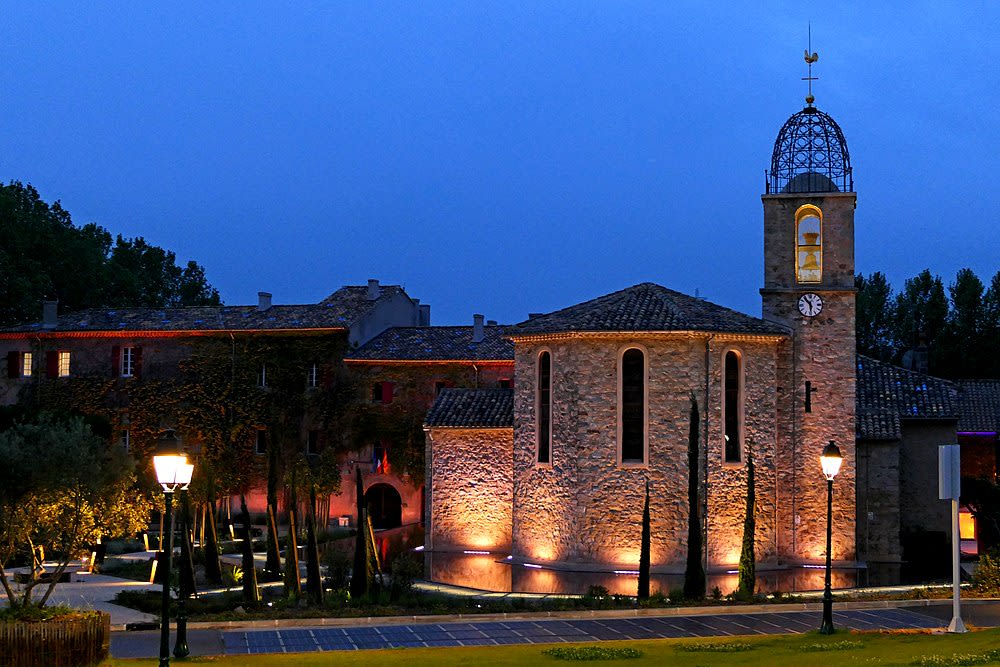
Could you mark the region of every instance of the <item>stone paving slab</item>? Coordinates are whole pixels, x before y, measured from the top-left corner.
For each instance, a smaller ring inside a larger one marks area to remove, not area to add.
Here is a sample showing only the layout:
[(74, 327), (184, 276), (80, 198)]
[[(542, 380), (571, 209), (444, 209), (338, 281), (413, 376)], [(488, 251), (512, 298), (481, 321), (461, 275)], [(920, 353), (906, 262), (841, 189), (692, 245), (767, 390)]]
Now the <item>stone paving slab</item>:
[[(701, 615), (694, 617), (644, 617), (627, 619), (507, 621), (472, 623), (445, 623), (426, 625), (400, 625), (365, 627), (226, 631), (221, 632), (225, 654), (277, 653), (379, 649), (403, 647), (465, 646), (651, 639), (686, 637), (714, 637), (736, 635), (765, 635), (798, 633), (819, 628), (820, 615), (814, 612), (784, 612), (777, 613)], [(932, 628), (941, 626), (941, 621), (929, 615), (905, 609), (841, 610), (833, 614), (836, 627), (855, 630)]]

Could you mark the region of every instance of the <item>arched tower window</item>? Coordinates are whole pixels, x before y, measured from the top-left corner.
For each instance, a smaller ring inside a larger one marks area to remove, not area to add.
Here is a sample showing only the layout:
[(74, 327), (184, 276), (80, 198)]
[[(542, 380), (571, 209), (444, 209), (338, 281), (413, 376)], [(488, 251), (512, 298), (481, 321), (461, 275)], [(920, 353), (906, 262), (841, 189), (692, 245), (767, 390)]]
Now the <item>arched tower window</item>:
[(624, 351), (620, 361), (620, 392), (619, 399), (620, 459), (623, 464), (642, 464), (646, 462), (646, 373), (644, 352), (636, 348), (631, 348)]
[(812, 205), (803, 205), (796, 212), (795, 218), (796, 232), (796, 275), (798, 283), (819, 283), (822, 279), (823, 256), (822, 213), (820, 209)]
[(723, 419), (725, 446), (724, 453), (724, 459), (726, 463), (738, 463), (742, 461), (743, 401), (743, 384), (742, 359), (738, 352), (731, 350), (726, 352), (724, 359), (723, 396)]
[(537, 369), (537, 459), (537, 463), (544, 464), (549, 464), (551, 455), (551, 353), (543, 350), (538, 356)]

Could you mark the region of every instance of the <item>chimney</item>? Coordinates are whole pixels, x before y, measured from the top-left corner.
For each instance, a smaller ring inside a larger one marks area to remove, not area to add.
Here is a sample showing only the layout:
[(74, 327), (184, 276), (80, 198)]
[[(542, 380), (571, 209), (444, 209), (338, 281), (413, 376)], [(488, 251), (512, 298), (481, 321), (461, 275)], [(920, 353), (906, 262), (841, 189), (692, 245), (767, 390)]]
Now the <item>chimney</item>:
[(380, 289), (379, 280), (375, 279), (369, 279), (368, 282), (367, 293), (367, 297), (369, 301), (374, 301), (378, 299), (380, 295), (381, 291)]
[(258, 300), (257, 311), (262, 312), (266, 311), (271, 308), (272, 304), (272, 294), (268, 292), (258, 291)]
[(57, 325), (58, 300), (43, 300), (42, 327), (45, 329), (54, 329)]
[(484, 338), (484, 327), (483, 329), (484, 317), (482, 314), (474, 314), (474, 320), (472, 342), (477, 343), (482, 342)]
[(498, 323), (497, 320), (487, 320), (486, 325), (489, 326), (497, 326)]
[(419, 326), (430, 326), (430, 310), (431, 306), (428, 304), (421, 304), (419, 307)]

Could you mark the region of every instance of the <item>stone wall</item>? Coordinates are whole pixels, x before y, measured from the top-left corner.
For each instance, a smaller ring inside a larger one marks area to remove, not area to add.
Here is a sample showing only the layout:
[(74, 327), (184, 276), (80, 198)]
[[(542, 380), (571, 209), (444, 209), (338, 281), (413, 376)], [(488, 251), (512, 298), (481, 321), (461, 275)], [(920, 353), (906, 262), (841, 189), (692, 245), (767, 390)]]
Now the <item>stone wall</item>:
[(938, 445), (955, 443), (955, 422), (904, 421), (902, 425), (902, 437), (899, 456), (901, 492), (900, 496), (901, 526), (902, 532), (925, 531), (941, 531), (950, 537), (950, 502), (939, 499), (938, 460)]
[[(702, 419), (708, 422), (709, 501), (708, 549), (710, 565), (732, 564), (738, 560), (745, 503), (745, 470), (743, 466), (723, 467), (719, 370), (725, 350), (732, 346), (743, 351), (747, 392), (746, 431), (759, 446), (758, 507), (758, 552), (764, 557), (773, 552), (773, 512), (774, 383), (776, 339), (727, 340), (720, 336), (708, 344), (709, 374), (705, 372), (707, 335), (636, 334), (628, 337), (574, 337), (534, 342), (516, 341), (517, 384), (515, 394), (513, 555), (519, 559), (564, 562), (584, 562), (635, 567), (638, 562), (644, 487), (647, 478), (651, 485), (651, 563), (661, 569), (683, 569), (687, 546), (687, 451), (691, 392), (698, 398)], [(644, 466), (618, 464), (618, 359), (624, 350), (634, 345), (645, 349), (647, 361), (648, 459)], [(535, 359), (543, 348), (552, 354), (552, 450), (550, 466), (536, 464)], [(706, 431), (702, 423), (700, 473), (704, 476)], [(710, 398), (706, 412), (706, 374)]]
[(898, 563), (902, 557), (900, 538), (900, 488), (899, 441), (857, 441), (858, 458), (857, 477), (857, 543), (858, 559), (871, 565), (875, 563)]
[(509, 549), (511, 540), (511, 521), (513, 487), (512, 434), (511, 429), (463, 429), (440, 428), (427, 430), (426, 451), (426, 477), (429, 486), (426, 496), (426, 548), (433, 551), (466, 550), (498, 551)]

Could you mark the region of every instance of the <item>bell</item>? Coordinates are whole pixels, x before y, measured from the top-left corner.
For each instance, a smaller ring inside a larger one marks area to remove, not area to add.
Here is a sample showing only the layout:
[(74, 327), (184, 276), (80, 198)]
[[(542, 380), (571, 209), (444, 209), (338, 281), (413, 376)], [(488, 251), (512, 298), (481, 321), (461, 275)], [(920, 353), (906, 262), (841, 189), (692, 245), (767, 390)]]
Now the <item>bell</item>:
[(810, 270), (815, 271), (821, 270), (817, 260), (815, 251), (807, 251), (805, 259), (800, 268), (804, 271)]

